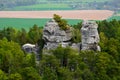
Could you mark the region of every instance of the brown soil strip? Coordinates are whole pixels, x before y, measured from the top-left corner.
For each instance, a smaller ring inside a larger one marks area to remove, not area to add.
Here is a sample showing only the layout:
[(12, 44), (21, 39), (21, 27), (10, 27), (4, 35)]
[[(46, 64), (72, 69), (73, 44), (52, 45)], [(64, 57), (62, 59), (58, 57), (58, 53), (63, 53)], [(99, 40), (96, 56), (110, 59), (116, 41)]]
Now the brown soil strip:
[(70, 10), (66, 11), (0, 11), (0, 18), (52, 18), (53, 16), (53, 14), (57, 14), (61, 16), (63, 17), (61, 18), (72, 19), (76, 19), (91, 20), (103, 20), (108, 18), (113, 15), (114, 12), (109, 10)]

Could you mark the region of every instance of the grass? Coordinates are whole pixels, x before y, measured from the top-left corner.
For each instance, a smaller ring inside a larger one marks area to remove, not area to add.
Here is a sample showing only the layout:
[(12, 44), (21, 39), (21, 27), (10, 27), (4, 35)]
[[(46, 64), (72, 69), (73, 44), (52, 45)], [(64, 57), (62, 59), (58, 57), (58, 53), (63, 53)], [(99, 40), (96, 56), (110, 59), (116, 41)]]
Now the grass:
[(24, 18), (26, 19), (22, 18), (0, 18), (0, 29), (4, 28), (5, 27), (12, 27), (18, 29), (25, 28), (27, 30), (35, 24), (39, 26), (41, 26), (45, 25), (45, 23), (50, 19), (30, 19)]
[[(5, 27), (12, 27), (19, 30), (22, 28), (26, 29), (27, 30), (28, 30), (35, 24), (39, 26), (40, 27), (44, 27), (44, 26), (47, 22), (47, 21), (51, 20), (49, 18), (45, 19), (44, 17), (44, 19), (42, 18), (38, 19), (34, 18), (0, 18), (0, 29), (3, 29)], [(78, 23), (78, 22), (82, 22), (81, 21), (80, 19), (66, 19), (69, 25), (74, 25)], [(107, 19), (109, 21), (113, 19), (120, 20), (120, 16), (113, 16)]]
[(75, 9), (71, 6), (69, 5), (73, 4), (78, 5), (79, 4), (84, 6), (89, 4), (93, 2), (100, 2), (113, 1), (111, 0), (63, 0), (57, 1), (51, 0), (53, 1), (47, 0), (41, 0), (43, 1), (38, 0), (38, 4), (23, 6), (19, 6), (12, 8), (8, 9), (11, 10), (73, 10)]
[(13, 10), (24, 10), (22, 9), (27, 10), (72, 10), (72, 8), (68, 5), (63, 3), (61, 4), (57, 4), (49, 3), (47, 4), (39, 4), (27, 6), (21, 6), (13, 8)]
[[(40, 19), (42, 18), (38, 19), (33, 19), (29, 18), (31, 19), (25, 18), (0, 18), (0, 29), (3, 29), (5, 27), (12, 27), (19, 30), (22, 28), (27, 29), (25, 30), (29, 30), (29, 28), (33, 26), (35, 24), (39, 26), (40, 27), (44, 27), (45, 24), (47, 24), (45, 23), (51, 19)], [(81, 20), (77, 19), (65, 19), (67, 20), (69, 25), (73, 25), (79, 23), (77, 22), (81, 22)]]
[(109, 18), (106, 20), (110, 21), (114, 19), (119, 20), (120, 20), (120, 16), (113, 16)]
[(120, 16), (120, 11), (117, 11), (115, 15), (116, 16)]

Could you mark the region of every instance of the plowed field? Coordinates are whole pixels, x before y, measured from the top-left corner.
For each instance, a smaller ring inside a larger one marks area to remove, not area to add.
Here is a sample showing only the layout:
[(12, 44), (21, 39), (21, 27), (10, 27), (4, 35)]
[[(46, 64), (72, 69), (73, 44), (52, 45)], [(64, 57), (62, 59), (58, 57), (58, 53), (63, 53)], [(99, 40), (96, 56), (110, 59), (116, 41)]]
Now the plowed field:
[(61, 18), (72, 19), (76, 19), (91, 20), (103, 20), (108, 18), (113, 15), (114, 12), (109, 10), (75, 10), (69, 11), (70, 10), (66, 11), (0, 11), (0, 18), (52, 18), (53, 16), (53, 14), (57, 14), (61, 16), (63, 17)]

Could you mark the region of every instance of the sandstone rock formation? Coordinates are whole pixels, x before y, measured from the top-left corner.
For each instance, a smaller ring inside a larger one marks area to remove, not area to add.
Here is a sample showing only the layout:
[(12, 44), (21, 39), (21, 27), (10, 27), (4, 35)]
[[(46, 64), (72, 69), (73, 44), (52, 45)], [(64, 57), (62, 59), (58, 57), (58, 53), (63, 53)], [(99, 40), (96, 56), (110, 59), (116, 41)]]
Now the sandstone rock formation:
[[(63, 47), (71, 46), (70, 47), (79, 51), (82, 50), (89, 50), (100, 51), (100, 46), (98, 44), (100, 40), (99, 37), (98, 30), (97, 32), (98, 24), (97, 26), (96, 22), (92, 21), (84, 21), (82, 25), (81, 32), (81, 36), (82, 34), (81, 39), (82, 39), (81, 41), (83, 42), (79, 43), (73, 43), (71, 42), (72, 36), (72, 28), (69, 28), (71, 29), (65, 31), (60, 29), (60, 28), (56, 22), (54, 21), (56, 20), (51, 19), (53, 20), (48, 21), (43, 30), (43, 37), (44, 43), (45, 41), (44, 48), (42, 49), (47, 50), (49, 50), (54, 49), (58, 47), (60, 44)], [(25, 52), (30, 53), (35, 53), (37, 62), (39, 59), (40, 61), (39, 47), (36, 45), (28, 44), (26, 44), (22, 46), (22, 48)]]
[(60, 28), (56, 22), (54, 22), (56, 21), (52, 19), (48, 22), (47, 23), (44, 28), (43, 31), (43, 38), (45, 42), (44, 49), (51, 50), (49, 49), (54, 49), (58, 47), (60, 45), (63, 47), (69, 46), (71, 44), (70, 39), (71, 41), (72, 37), (71, 29), (65, 31), (60, 29)]
[(81, 50), (89, 50), (100, 51), (100, 48), (98, 44), (100, 40), (99, 37), (98, 31), (97, 30), (98, 26), (96, 22), (92, 21), (84, 21), (82, 25), (81, 32), (82, 38), (81, 36), (82, 41), (81, 39), (82, 43), (81, 41), (82, 45), (81, 44), (82, 48)]
[(49, 49), (54, 49), (58, 47), (60, 44), (63, 47), (70, 46), (72, 48), (80, 51), (81, 50), (89, 50), (100, 51), (100, 48), (98, 44), (100, 39), (99, 40), (99, 35), (97, 30), (98, 26), (96, 23), (97, 22), (91, 21), (84, 21), (82, 25), (81, 32), (82, 37), (81, 38), (82, 40), (81, 41), (83, 42), (79, 43), (71, 43), (72, 35), (72, 29), (65, 31), (60, 29), (60, 28), (56, 22), (54, 22), (56, 21), (52, 19), (51, 21), (50, 19), (49, 23), (48, 21), (44, 28), (43, 33), (43, 38), (45, 42), (44, 49), (51, 50)]
[(36, 57), (37, 62), (39, 60), (40, 60), (39, 47), (37, 45), (26, 43), (28, 44), (24, 44), (22, 47), (22, 50), (28, 53), (34, 53)]

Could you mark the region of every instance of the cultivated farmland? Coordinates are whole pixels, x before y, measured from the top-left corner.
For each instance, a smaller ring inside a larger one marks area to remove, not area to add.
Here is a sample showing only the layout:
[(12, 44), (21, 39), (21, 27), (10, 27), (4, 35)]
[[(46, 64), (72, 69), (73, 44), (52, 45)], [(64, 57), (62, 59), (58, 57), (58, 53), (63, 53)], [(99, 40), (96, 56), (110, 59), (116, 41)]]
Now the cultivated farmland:
[(66, 19), (75, 19), (90, 20), (103, 20), (108, 18), (113, 15), (114, 12), (113, 11), (105, 10), (71, 10), (73, 11), (69, 10), (67, 11), (0, 11), (0, 18), (52, 18), (54, 14), (57, 14), (61, 16)]
[(77, 24), (77, 23), (82, 21), (80, 20), (103, 20), (108, 18), (112, 15), (113, 15), (114, 12), (113, 11), (105, 10), (82, 10), (78, 11), (75, 10), (71, 11), (0, 11), (0, 29), (3, 29), (5, 27), (12, 27), (18, 29), (25, 28), (27, 30), (35, 24), (41, 27), (42, 26), (44, 26), (49, 19), (53, 17), (53, 14), (57, 14), (61, 16), (68, 21), (68, 24), (73, 25)]
[[(35, 24), (39, 26), (40, 27), (44, 27), (47, 22), (47, 21), (51, 20), (48, 18), (44, 19), (46, 18), (39, 18), (41, 19), (35, 18), (28, 18), (30, 19), (26, 18), (0, 18), (0, 29), (2, 29), (6, 27), (7, 28), (8, 27), (12, 27), (19, 30), (22, 28), (26, 29), (27, 31)], [(82, 21), (78, 19), (66, 19), (69, 25), (74, 25)]]

